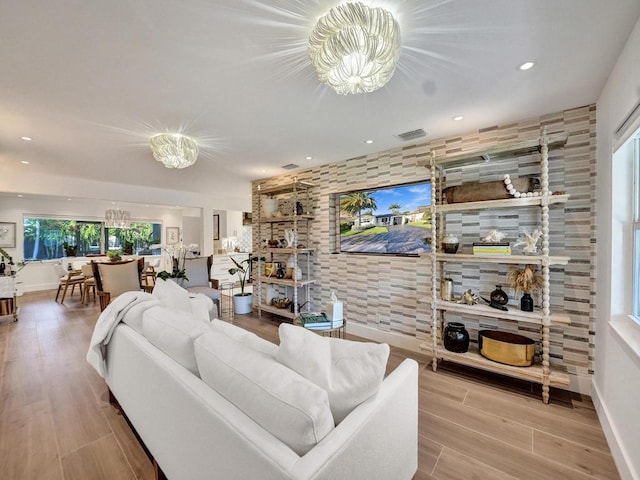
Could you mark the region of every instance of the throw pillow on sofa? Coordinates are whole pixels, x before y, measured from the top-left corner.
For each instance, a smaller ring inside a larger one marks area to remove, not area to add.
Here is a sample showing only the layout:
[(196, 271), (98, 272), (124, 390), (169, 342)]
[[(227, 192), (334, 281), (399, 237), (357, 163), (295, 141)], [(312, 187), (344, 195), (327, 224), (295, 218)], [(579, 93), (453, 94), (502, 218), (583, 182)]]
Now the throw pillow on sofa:
[(252, 349), (271, 356), (275, 358), (278, 348), (276, 345), (260, 337), (255, 334), (235, 325), (215, 318), (211, 323), (212, 327), (228, 336), (234, 340)]
[(356, 342), (336, 338), (324, 337), (302, 327), (282, 323), (279, 328), (280, 343), (276, 359), (327, 391), (333, 417), (338, 425), (355, 407), (376, 393), (382, 384), (389, 354), (389, 346), (384, 344)]
[(184, 311), (188, 313), (192, 312), (189, 296), (189, 294), (186, 290), (170, 279), (164, 280), (158, 279), (153, 289), (152, 295), (158, 298), (161, 303), (166, 307)]
[(184, 311), (160, 306), (155, 306), (145, 311), (142, 316), (142, 333), (152, 344), (196, 375), (199, 375), (194, 349), (194, 340), (203, 334), (210, 332), (210, 327)]
[(213, 331), (199, 337), (195, 342), (195, 354), (201, 377), (206, 383), (265, 429), (302, 457), (334, 428), (334, 421), (330, 411), (327, 393), (319, 387), (280, 363), (271, 356), (252, 349), (217, 331)]

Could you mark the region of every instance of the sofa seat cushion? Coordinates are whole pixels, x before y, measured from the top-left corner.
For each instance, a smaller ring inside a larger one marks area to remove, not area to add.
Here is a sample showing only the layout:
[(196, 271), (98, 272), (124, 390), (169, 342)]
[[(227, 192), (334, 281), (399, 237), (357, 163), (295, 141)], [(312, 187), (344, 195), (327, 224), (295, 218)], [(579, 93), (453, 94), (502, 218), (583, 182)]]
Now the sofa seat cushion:
[(210, 323), (214, 329), (228, 336), (247, 347), (271, 356), (275, 358), (278, 350), (278, 346), (260, 337), (255, 334), (233, 324), (221, 320), (215, 319)]
[(162, 306), (156, 306), (144, 311), (142, 318), (142, 333), (151, 343), (194, 374), (199, 376), (194, 350), (194, 340), (201, 335), (211, 331), (210, 326), (194, 318), (187, 312)]
[(253, 349), (216, 330), (199, 337), (195, 342), (195, 354), (201, 377), (206, 383), (269, 432), (302, 457), (334, 428), (334, 421), (330, 411), (327, 393), (319, 387), (277, 361), (271, 356)]
[(219, 301), (221, 297), (220, 291), (206, 286), (196, 286), (194, 287), (186, 287), (186, 291), (197, 294), (202, 294), (208, 297), (213, 301)]
[(333, 417), (338, 425), (354, 408), (377, 392), (382, 384), (390, 349), (387, 344), (366, 343), (321, 336), (303, 327), (282, 323), (279, 328), (280, 344), (276, 358), (282, 363), (327, 391)]

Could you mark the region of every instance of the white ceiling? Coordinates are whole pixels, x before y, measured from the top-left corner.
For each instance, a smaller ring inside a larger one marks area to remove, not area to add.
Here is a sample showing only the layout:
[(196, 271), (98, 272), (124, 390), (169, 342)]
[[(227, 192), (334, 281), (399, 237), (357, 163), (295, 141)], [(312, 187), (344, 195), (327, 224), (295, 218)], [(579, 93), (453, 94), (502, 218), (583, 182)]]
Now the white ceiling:
[[(595, 102), (616, 59), (640, 13), (640, 0), (364, 0), (366, 4), (388, 8), (400, 23), (403, 47), (396, 73), (386, 86), (370, 95), (342, 96), (319, 84), (306, 54), (305, 41), (316, 19), (339, 0), (117, 0), (101, 1), (71, 0), (0, 0), (0, 168), (7, 172), (17, 170), (25, 174), (51, 174), (230, 196), (249, 195), (249, 181), (282, 173), (281, 166), (292, 162), (304, 168), (406, 145), (393, 135), (421, 127), (428, 131), (427, 140)], [(179, 130), (196, 138), (202, 149), (197, 165), (183, 170), (168, 170), (153, 159), (147, 141), (154, 133)], [(517, 64), (534, 59), (538, 65), (528, 72), (516, 71)], [(458, 113), (466, 118), (459, 123), (451, 119)], [(34, 138), (31, 143), (19, 139), (25, 135)]]

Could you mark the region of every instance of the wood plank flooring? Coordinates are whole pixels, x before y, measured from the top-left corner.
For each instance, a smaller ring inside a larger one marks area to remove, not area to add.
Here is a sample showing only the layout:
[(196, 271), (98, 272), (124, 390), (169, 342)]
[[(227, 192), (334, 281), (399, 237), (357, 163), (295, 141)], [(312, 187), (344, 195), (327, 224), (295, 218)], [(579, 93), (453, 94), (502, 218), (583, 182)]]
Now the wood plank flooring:
[[(106, 385), (86, 362), (85, 357), (92, 330), (99, 313), (97, 304), (81, 305), (78, 294), (67, 298), (62, 306), (54, 301), (55, 291), (28, 293), (19, 299), (19, 322), (0, 323), (0, 477), (13, 480), (153, 479), (153, 467), (124, 419), (108, 402)], [(388, 368), (389, 372), (408, 356), (419, 360), (419, 470), (414, 479), (479, 479), (483, 480), (544, 479), (619, 479), (603, 433), (590, 400), (575, 394), (552, 389), (551, 404), (541, 403), (538, 386), (486, 374), (456, 366), (444, 365), (434, 374), (426, 357), (392, 348)], [(277, 321), (246, 315), (234, 317), (233, 322), (273, 342), (278, 343)]]

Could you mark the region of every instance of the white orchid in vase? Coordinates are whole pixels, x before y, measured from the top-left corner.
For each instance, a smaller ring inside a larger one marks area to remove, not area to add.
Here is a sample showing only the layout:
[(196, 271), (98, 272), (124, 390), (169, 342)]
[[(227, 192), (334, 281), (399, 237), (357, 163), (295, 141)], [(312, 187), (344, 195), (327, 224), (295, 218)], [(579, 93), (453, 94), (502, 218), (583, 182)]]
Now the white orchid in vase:
[(164, 280), (171, 278), (179, 280), (183, 279), (188, 281), (185, 270), (185, 259), (199, 251), (199, 245), (194, 243), (186, 245), (180, 243), (173, 245), (165, 245), (161, 246), (162, 250), (168, 257), (172, 270), (169, 272), (165, 270), (158, 273), (158, 277)]

